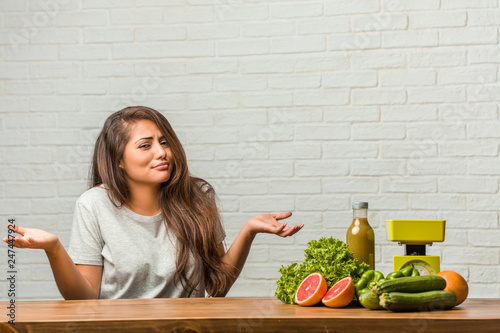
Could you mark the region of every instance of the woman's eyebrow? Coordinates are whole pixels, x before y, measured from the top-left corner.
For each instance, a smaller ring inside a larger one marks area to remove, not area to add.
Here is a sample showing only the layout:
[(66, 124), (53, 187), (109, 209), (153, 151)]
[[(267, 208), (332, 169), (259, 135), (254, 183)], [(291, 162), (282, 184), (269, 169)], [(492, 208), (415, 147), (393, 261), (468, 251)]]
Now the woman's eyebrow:
[[(139, 139), (134, 143), (136, 143), (142, 140), (151, 140), (154, 138), (152, 137), (144, 137)], [(165, 136), (161, 136), (159, 139), (159, 140), (163, 140), (167, 138)]]
[(152, 137), (144, 137), (139, 139), (134, 143), (136, 143), (142, 140), (151, 140), (154, 138)]

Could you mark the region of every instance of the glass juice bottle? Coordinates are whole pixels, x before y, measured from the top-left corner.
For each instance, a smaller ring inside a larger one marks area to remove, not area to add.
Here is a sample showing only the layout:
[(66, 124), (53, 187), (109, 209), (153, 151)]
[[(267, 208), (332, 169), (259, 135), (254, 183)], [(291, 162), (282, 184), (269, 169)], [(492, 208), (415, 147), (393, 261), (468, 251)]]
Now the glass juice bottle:
[(355, 202), (352, 204), (353, 212), (353, 221), (346, 234), (346, 240), (349, 250), (353, 252), (355, 258), (358, 258), (360, 262), (365, 262), (373, 269), (375, 269), (375, 262), (374, 249), (375, 241), (374, 232), (368, 222), (367, 216), (368, 202)]

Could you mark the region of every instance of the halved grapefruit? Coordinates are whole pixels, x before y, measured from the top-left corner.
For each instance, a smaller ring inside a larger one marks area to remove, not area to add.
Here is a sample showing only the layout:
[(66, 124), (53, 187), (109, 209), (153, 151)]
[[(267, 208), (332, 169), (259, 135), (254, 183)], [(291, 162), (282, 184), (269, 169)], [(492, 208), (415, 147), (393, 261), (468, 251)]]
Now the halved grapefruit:
[(320, 302), (327, 291), (327, 284), (325, 279), (320, 272), (316, 272), (310, 274), (302, 281), (297, 290), (295, 296), (295, 303), (302, 306), (311, 306), (316, 304)]
[(335, 307), (333, 308), (343, 307), (347, 306), (353, 300), (355, 293), (355, 287), (353, 281), (351, 277), (347, 277), (340, 280), (330, 288), (323, 298), (322, 303), (329, 307)]

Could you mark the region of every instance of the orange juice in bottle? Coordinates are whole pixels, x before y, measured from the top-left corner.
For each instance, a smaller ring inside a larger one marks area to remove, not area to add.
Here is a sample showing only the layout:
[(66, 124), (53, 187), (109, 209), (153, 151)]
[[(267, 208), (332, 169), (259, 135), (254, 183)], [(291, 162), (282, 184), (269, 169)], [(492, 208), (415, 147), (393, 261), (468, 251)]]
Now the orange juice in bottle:
[(368, 202), (355, 202), (352, 204), (353, 212), (353, 221), (346, 234), (346, 240), (349, 250), (353, 252), (355, 258), (358, 258), (360, 262), (364, 262), (369, 265), (370, 265), (371, 269), (375, 269), (375, 262), (374, 249), (375, 241), (374, 232), (368, 222), (367, 216)]

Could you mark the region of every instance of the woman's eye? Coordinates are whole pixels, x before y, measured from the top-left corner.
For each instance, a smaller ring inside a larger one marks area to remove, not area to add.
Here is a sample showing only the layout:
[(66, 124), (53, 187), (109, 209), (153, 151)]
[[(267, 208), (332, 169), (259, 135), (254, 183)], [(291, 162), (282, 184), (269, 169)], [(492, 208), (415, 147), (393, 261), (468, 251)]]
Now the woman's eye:
[(139, 148), (142, 149), (149, 148), (150, 145), (148, 144), (142, 144), (144, 145), (140, 145)]
[(167, 141), (163, 141), (159, 143), (164, 146), (168, 146), (168, 145)]

